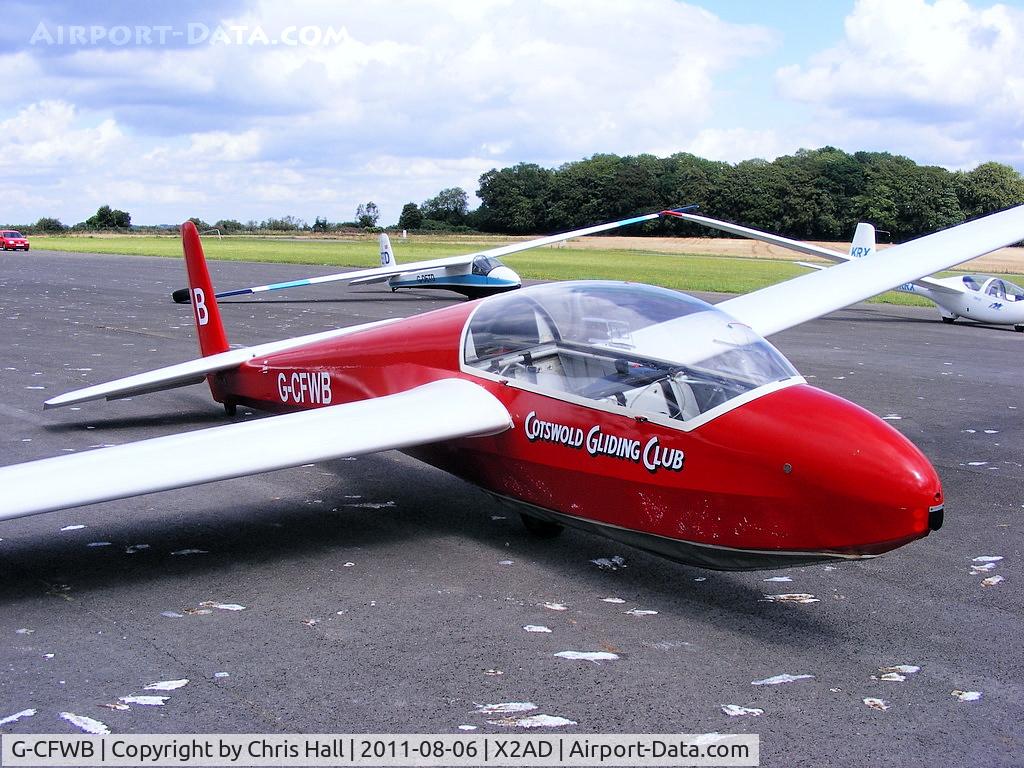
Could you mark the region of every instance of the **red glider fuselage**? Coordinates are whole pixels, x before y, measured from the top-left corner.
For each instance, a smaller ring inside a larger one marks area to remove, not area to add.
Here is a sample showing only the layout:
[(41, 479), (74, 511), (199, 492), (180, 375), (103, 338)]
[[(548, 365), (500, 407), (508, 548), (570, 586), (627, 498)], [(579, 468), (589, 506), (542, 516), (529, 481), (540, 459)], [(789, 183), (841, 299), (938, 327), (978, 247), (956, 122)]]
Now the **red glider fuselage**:
[(440, 379), (465, 378), (488, 390), (506, 406), (514, 428), (490, 437), (462, 439), (413, 449), (409, 453), (516, 504), (528, 515), (591, 530), (680, 561), (712, 568), (766, 568), (880, 554), (924, 536), (941, 525), (943, 499), (940, 482), (930, 462), (909, 440), (876, 416), (843, 399), (800, 382), (749, 399), (686, 431), (637, 414), (619, 413), (521, 387), (499, 374), (485, 375), (464, 364), (466, 326), (479, 301), (451, 307), (250, 362), (237, 369), (209, 377), (216, 400), (273, 411), (291, 411), (386, 396)]

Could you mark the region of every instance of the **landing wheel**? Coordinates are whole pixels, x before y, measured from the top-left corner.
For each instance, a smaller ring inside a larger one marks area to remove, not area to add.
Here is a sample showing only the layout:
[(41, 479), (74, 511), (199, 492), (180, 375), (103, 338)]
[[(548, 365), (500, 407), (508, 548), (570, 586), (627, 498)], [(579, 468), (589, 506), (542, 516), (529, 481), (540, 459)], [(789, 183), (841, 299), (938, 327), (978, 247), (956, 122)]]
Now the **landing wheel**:
[(529, 534), (538, 538), (549, 539), (554, 538), (561, 534), (565, 527), (558, 523), (540, 519), (527, 514), (521, 514), (522, 523)]
[(1017, 332), (1024, 332), (1024, 325), (1015, 325), (1013, 329)]
[(953, 324), (957, 318), (953, 317), (942, 316), (941, 318), (942, 322), (948, 324)]
[(227, 401), (223, 404), (226, 415), (233, 417), (237, 412), (237, 405), (235, 402)]

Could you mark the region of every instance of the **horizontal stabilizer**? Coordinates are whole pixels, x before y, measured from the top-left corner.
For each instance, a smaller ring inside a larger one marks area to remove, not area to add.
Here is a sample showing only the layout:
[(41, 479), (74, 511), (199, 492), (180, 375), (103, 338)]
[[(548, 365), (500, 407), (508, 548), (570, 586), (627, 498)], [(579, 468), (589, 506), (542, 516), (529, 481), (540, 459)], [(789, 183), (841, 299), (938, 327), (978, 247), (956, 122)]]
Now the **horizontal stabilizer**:
[(512, 425), (506, 408), (481, 386), (462, 379), (446, 379), (388, 396), (178, 434), (0, 468), (0, 520), (287, 468), (304, 464), (457, 438), (501, 433)]
[(201, 382), (210, 374), (232, 369), (251, 360), (325, 340), (337, 338), (396, 321), (394, 318), (370, 323), (236, 349), (177, 364), (77, 390), (52, 398), (44, 403), (44, 408), (53, 408), (106, 398), (111, 400), (179, 387)]
[(825, 265), (816, 263), (801, 261), (794, 262), (796, 265), (815, 270), (822, 270), (829, 268)]
[(952, 296), (964, 294), (964, 290), (955, 288), (945, 284), (939, 280), (929, 277), (924, 277), (917, 280), (911, 281), (915, 284), (928, 289), (930, 291), (944, 294)]

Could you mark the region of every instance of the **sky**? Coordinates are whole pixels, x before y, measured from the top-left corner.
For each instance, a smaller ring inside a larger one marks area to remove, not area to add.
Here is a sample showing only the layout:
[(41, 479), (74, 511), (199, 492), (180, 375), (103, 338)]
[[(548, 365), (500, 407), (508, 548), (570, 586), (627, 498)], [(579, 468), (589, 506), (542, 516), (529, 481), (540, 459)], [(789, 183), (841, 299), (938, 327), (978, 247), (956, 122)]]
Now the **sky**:
[(679, 151), (731, 162), (824, 146), (905, 154), (920, 163), (965, 170), (992, 159), (1024, 169), (1024, 1), (997, 4), (959, 0), (691, 0), (359, 0), (214, 0), (155, 3), (5, 0), (0, 39), (0, 223), (29, 223), (48, 215), (75, 224), (104, 204), (131, 212), (134, 224), (176, 223), (188, 217), (249, 220), (290, 215), (305, 219), (352, 220), (359, 203), (377, 202), (383, 224), (394, 223), (405, 201), (421, 202), (446, 187), (461, 186), (473, 197), (481, 173), (525, 161), (551, 167), (599, 153), (668, 155)]

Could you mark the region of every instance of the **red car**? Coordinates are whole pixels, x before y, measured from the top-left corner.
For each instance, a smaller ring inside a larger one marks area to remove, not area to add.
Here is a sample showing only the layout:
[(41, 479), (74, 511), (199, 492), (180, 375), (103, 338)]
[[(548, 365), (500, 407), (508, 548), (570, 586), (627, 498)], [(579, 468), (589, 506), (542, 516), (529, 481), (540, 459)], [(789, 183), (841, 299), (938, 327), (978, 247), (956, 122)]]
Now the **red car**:
[(26, 237), (17, 231), (11, 230), (4, 230), (0, 232), (0, 247), (3, 250), (16, 250), (21, 249), (28, 251), (30, 247), (29, 243)]

